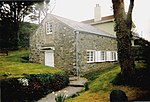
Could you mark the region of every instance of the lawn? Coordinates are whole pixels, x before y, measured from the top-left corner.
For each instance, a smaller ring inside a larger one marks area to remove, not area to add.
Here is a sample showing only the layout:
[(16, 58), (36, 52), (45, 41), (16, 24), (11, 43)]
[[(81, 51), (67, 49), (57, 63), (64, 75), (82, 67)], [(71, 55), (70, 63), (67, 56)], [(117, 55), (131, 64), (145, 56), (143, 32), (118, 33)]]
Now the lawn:
[[(117, 89), (123, 90), (126, 94), (128, 96), (128, 100), (130, 101), (137, 100), (148, 100), (143, 98), (147, 97), (148, 90), (145, 89), (141, 87), (135, 87), (126, 85), (114, 85), (112, 84), (112, 80), (114, 80), (116, 76), (120, 71), (120, 69), (119, 65), (116, 66), (103, 71), (98, 71), (94, 73), (93, 72), (86, 75), (85, 76), (88, 80), (89, 78), (89, 89), (88, 91), (84, 91), (79, 94), (80, 95), (74, 98), (70, 98), (65, 101), (66, 102), (108, 102), (110, 100), (109, 96), (112, 90)], [(143, 65), (141, 64), (137, 64), (138, 69)]]
[(27, 74), (35, 74), (50, 73), (56, 73), (62, 71), (60, 70), (55, 68), (47, 67), (49, 66), (44, 66), (39, 64), (31, 63), (28, 62), (28, 57), (27, 57), (29, 54), (30, 53), (26, 50), (18, 50), (20, 51), (15, 51), (9, 52), (9, 56), (1, 55), (0, 58), (0, 79), (14, 77), (22, 77)]
[(9, 52), (9, 54), (8, 56), (4, 55), (1, 55), (0, 58), (0, 73), (1, 93), (1, 100), (5, 102), (10, 102), (10, 100), (13, 102), (32, 102), (36, 101), (40, 99), (50, 92), (57, 91), (67, 86), (69, 81), (69, 79), (65, 71), (61, 70), (57, 68), (54, 68), (38, 64), (32, 63), (29, 62), (29, 57), (28, 59), (29, 52), (25, 50), (18, 50), (20, 51), (15, 51)]

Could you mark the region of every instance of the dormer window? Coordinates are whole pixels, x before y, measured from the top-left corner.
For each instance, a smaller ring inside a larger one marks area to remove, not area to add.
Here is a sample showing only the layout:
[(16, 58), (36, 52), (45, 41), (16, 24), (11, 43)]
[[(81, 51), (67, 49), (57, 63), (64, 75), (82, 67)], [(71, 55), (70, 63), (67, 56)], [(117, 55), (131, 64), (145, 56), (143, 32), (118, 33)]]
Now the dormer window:
[(46, 25), (46, 34), (52, 34), (52, 24), (49, 22), (47, 22)]

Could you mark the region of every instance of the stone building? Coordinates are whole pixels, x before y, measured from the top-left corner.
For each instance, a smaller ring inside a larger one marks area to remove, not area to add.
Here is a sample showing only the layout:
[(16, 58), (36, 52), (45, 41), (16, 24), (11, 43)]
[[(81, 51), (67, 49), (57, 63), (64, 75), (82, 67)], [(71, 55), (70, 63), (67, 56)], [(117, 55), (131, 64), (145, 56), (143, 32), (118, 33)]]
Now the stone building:
[(30, 40), (30, 61), (38, 63), (56, 68), (62, 68), (69, 72), (69, 74), (81, 75), (89, 71), (98, 69), (102, 69), (106, 67), (114, 64), (113, 62), (117, 61), (117, 48), (116, 39), (115, 35), (107, 33), (87, 24), (82, 23), (70, 20), (65, 18), (50, 14), (49, 13), (39, 26), (35, 33), (36, 34), (31, 35)]

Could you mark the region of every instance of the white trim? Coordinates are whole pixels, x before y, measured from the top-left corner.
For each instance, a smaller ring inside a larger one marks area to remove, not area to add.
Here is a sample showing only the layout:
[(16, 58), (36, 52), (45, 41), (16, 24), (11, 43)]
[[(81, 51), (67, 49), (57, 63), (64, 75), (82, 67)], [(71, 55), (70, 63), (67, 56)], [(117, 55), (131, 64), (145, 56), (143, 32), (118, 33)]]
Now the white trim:
[[(104, 62), (111, 61), (109, 62), (116, 61), (118, 60), (117, 51), (99, 51), (91, 50), (87, 50), (86, 52), (87, 56), (86, 54), (87, 62), (88, 63), (100, 62)], [(90, 53), (93, 52), (93, 54)]]
[[(101, 51), (100, 56), (101, 54), (101, 62), (105, 62), (107, 59), (107, 55), (106, 51)], [(103, 54), (103, 55), (102, 56), (102, 54)]]
[[(86, 53), (86, 57), (87, 63), (94, 63), (95, 61), (95, 50), (87, 50)], [(89, 53), (89, 54), (88, 55), (88, 53)]]
[(118, 52), (116, 50), (116, 61), (118, 61)]
[(117, 59), (117, 52), (115, 51), (107, 51), (107, 61), (116, 61)]
[(104, 52), (102, 51), (95, 51), (95, 62), (105, 62), (105, 60), (102, 60), (101, 52)]
[(105, 52), (107, 53), (107, 59), (105, 60), (109, 61), (112, 61), (112, 52), (110, 51)]
[(117, 61), (118, 60), (117, 51), (95, 51), (95, 62), (100, 62), (113, 61)]

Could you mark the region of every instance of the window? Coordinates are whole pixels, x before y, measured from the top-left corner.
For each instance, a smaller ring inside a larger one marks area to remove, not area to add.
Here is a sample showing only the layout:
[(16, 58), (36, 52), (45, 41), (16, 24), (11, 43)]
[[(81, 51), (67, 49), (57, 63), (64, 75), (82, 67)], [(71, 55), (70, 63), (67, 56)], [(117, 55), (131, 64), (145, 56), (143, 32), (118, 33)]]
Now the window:
[(95, 62), (102, 62), (106, 61), (107, 57), (106, 55), (106, 51), (95, 51)]
[(94, 62), (94, 56), (95, 54), (93, 50), (89, 50), (88, 52), (87, 50), (87, 63), (91, 63)]
[(107, 61), (112, 61), (112, 52), (111, 51), (107, 51)]
[(107, 51), (107, 61), (116, 61), (117, 59), (117, 52), (115, 51)]
[(112, 60), (115, 61), (116, 59), (116, 53), (114, 52), (112, 52)]
[(87, 63), (100, 62), (113, 61), (117, 61), (117, 56), (118, 58), (117, 53), (116, 51), (100, 51), (88, 50), (87, 53)]
[(95, 51), (95, 62), (101, 62), (101, 51)]
[(106, 59), (106, 52), (104, 51), (95, 51), (95, 62), (104, 62)]
[(106, 52), (102, 51), (101, 52), (101, 61), (105, 61), (107, 59)]
[(114, 61), (117, 61), (118, 59), (118, 55), (116, 51), (114, 53)]
[(52, 24), (49, 22), (47, 22), (46, 25), (46, 34), (52, 34)]
[(110, 61), (113, 61), (114, 59), (114, 52), (111, 51), (110, 54)]

